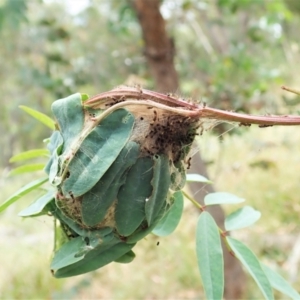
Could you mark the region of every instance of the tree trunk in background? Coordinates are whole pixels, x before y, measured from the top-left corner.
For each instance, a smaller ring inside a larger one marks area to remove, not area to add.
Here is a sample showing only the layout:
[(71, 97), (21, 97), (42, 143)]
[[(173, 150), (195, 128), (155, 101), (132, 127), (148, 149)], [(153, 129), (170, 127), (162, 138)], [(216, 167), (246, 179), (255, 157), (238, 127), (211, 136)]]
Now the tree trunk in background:
[(165, 28), (165, 22), (159, 10), (160, 1), (156, 0), (134, 0), (133, 2), (142, 31), (142, 33), (145, 45), (144, 52), (146, 58), (155, 83), (156, 90), (163, 93), (174, 92), (178, 90), (179, 85), (177, 72), (174, 66), (174, 59), (175, 49), (173, 40), (169, 37), (167, 35)]
[[(172, 39), (168, 37), (165, 27), (165, 22), (159, 10), (160, 0), (133, 0), (133, 5), (140, 23), (145, 46), (144, 51), (150, 70), (155, 81), (156, 90), (160, 92), (175, 92), (179, 90), (178, 75), (175, 69), (174, 64), (175, 47)], [(223, 244), (225, 264), (225, 286), (224, 297), (227, 299), (241, 299), (245, 285), (245, 275), (237, 259), (231, 256)], [(190, 188), (195, 198), (198, 202), (203, 203), (203, 199), (206, 194), (215, 191), (212, 185), (202, 186), (198, 184), (190, 184)], [(201, 174), (207, 177), (206, 167), (199, 154), (193, 157), (191, 172)], [(225, 216), (221, 206), (212, 206), (207, 209), (213, 216), (220, 227), (223, 227)]]

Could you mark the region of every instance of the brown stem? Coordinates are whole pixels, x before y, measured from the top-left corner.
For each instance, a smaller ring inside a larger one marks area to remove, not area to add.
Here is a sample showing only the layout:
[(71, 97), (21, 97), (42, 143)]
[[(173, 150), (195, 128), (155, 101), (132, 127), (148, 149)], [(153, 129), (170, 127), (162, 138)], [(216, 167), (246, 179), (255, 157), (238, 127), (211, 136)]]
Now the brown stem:
[(269, 116), (255, 116), (247, 114), (238, 113), (227, 111), (206, 107), (198, 109), (201, 111), (200, 116), (206, 118), (232, 122), (240, 122), (241, 125), (247, 126), (251, 124), (257, 124), (262, 126), (260, 127), (264, 127), (276, 125), (300, 125), (300, 116), (287, 115), (277, 116), (279, 115)]
[(288, 91), (295, 94), (300, 95), (300, 90), (284, 86), (280, 87), (284, 90)]
[(221, 120), (219, 121), (238, 122), (242, 126), (248, 126), (252, 124), (257, 124), (261, 127), (264, 127), (276, 125), (300, 125), (300, 116), (286, 115), (279, 116), (275, 115), (256, 116), (217, 109), (211, 108), (204, 105), (198, 105), (194, 103), (187, 102), (186, 100), (167, 94), (167, 95), (152, 91), (139, 88), (121, 87), (116, 89), (96, 95), (85, 102), (85, 106), (94, 107), (100, 104), (113, 99), (117, 101), (125, 101), (132, 100), (130, 101), (150, 100), (173, 107), (183, 108), (193, 112), (194, 116), (198, 114), (199, 118)]
[(100, 102), (113, 99), (120, 100), (122, 99), (149, 100), (166, 103), (170, 106), (179, 106), (186, 107), (192, 110), (198, 108), (197, 104), (187, 102), (183, 99), (177, 98), (169, 94), (162, 94), (157, 92), (139, 88), (125, 87), (120, 87), (107, 92), (104, 92), (94, 96), (85, 102), (88, 106), (93, 106), (93, 104), (97, 104)]

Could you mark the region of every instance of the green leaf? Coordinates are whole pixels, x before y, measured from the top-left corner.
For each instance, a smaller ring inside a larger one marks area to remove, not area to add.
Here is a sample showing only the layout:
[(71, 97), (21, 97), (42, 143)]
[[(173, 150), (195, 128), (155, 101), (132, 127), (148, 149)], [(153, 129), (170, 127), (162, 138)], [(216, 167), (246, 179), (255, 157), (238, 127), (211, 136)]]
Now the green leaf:
[[(125, 181), (125, 174), (128, 170), (136, 161), (138, 159), (140, 147), (136, 142), (128, 142), (122, 150), (118, 157), (107, 171), (91, 190), (84, 194), (81, 203), (82, 210), (81, 213), (83, 222), (88, 226), (94, 226), (101, 222), (105, 216), (109, 208), (116, 199), (119, 190)], [(127, 207), (132, 207), (131, 202), (126, 199)], [(115, 220), (119, 214), (115, 211)], [(130, 212), (126, 209), (125, 214)], [(116, 223), (118, 224), (117, 219)]]
[(82, 195), (92, 188), (101, 178), (115, 160), (128, 140), (131, 134), (134, 122), (134, 116), (125, 109), (118, 109), (103, 119), (99, 126), (96, 126), (84, 140), (76, 154), (70, 162), (68, 166), (69, 177), (64, 180), (61, 186), (64, 196), (71, 199), (70, 192), (72, 192), (74, 197), (78, 197)]
[(201, 175), (197, 174), (187, 174), (186, 177), (187, 181), (190, 182), (200, 182), (210, 184), (213, 182), (211, 181), (205, 177)]
[(106, 265), (118, 259), (124, 255), (124, 254), (129, 252), (136, 244), (128, 244), (119, 242), (115, 245), (115, 238), (113, 241), (106, 243), (102, 244), (86, 254), (82, 260), (80, 260), (73, 264), (57, 270), (53, 275), (57, 278), (62, 278), (74, 276), (82, 274), (93, 271)]
[(21, 105), (21, 106), (18, 107), (20, 108), (39, 121), (48, 127), (52, 130), (55, 130), (55, 125), (54, 120), (49, 117), (46, 115), (29, 107)]
[(173, 194), (171, 198), (173, 198), (173, 203), (170, 209), (159, 222), (156, 226), (152, 232), (154, 234), (158, 236), (166, 236), (170, 234), (175, 230), (179, 223), (183, 212), (184, 200), (184, 199), (183, 195), (181, 191), (178, 191)]
[(54, 131), (51, 136), (47, 148), (51, 154), (50, 158), (45, 166), (44, 171), (48, 174), (49, 178), (49, 182), (54, 185), (55, 179), (60, 169), (59, 168), (59, 160), (60, 156), (63, 146), (63, 138), (59, 131)]
[(28, 217), (39, 214), (41, 213), (47, 204), (55, 198), (55, 193), (52, 189), (52, 191), (49, 191), (41, 197), (39, 198), (31, 204), (26, 208), (19, 213), (18, 215), (22, 217)]
[(80, 237), (74, 238), (66, 243), (56, 252), (54, 257), (51, 263), (51, 269), (59, 269), (75, 263), (83, 259), (84, 255), (76, 255), (79, 251), (85, 247), (86, 247), (86, 243), (83, 237), (79, 236)]
[(153, 178), (151, 182), (153, 188), (151, 196), (146, 200), (145, 205), (146, 220), (147, 220), (149, 226), (152, 224), (159, 214), (164, 204), (166, 204), (166, 201), (171, 180), (169, 168), (169, 158), (165, 155), (153, 156), (154, 163), (153, 170)]
[(256, 222), (261, 216), (261, 213), (258, 211), (249, 206), (245, 206), (232, 213), (226, 217), (225, 222), (225, 229), (228, 231), (244, 228), (250, 226)]
[(126, 253), (122, 256), (115, 260), (115, 262), (122, 263), (129, 263), (133, 261), (136, 255), (135, 254), (131, 249), (130, 251)]
[(49, 157), (49, 151), (46, 149), (35, 149), (27, 151), (17, 154), (10, 158), (9, 162), (11, 163), (21, 161), (30, 159), (40, 157)]
[[(69, 217), (64, 214), (61, 209), (56, 209), (58, 208), (56, 207), (60, 208), (61, 205), (65, 205), (64, 201), (62, 204), (57, 199), (56, 203), (53, 204), (51, 201), (49, 204), (49, 210), (52, 215), (60, 221), (60, 223), (65, 224), (72, 231), (78, 235), (82, 236), (83, 237), (88, 237), (91, 235), (91, 231), (85, 227), (83, 227), (80, 225), (75, 221)], [(102, 233), (102, 236), (108, 234), (112, 231), (112, 227), (105, 227), (101, 229)], [(97, 235), (99, 230), (94, 230), (93, 232)], [(104, 228), (107, 231), (103, 233)]]
[(51, 108), (54, 115), (58, 123), (59, 129), (62, 136), (63, 137), (64, 149), (63, 151), (67, 151), (71, 147), (74, 140), (78, 138), (78, 136), (81, 132), (84, 122), (84, 115), (81, 98), (81, 93), (76, 93), (65, 98), (54, 101)]
[(91, 233), (92, 237), (90, 238), (86, 237), (84, 238), (81, 236), (74, 238), (62, 245), (59, 249), (55, 254), (51, 263), (51, 269), (57, 270), (74, 264), (79, 261), (84, 259), (88, 253), (93, 251), (101, 246), (102, 251), (106, 249), (119, 242), (119, 240), (115, 238), (112, 232), (105, 234), (108, 232), (105, 230), (103, 231), (103, 235), (101, 230), (98, 230), (95, 234)]
[(81, 93), (81, 101), (84, 102), (89, 99), (89, 95), (84, 93)]
[(124, 184), (119, 191), (117, 198), (118, 199), (115, 214), (116, 227), (120, 235), (125, 236), (131, 235), (141, 224), (145, 217), (145, 206), (146, 200), (150, 197), (152, 190), (151, 182), (153, 175), (153, 160), (149, 157), (140, 157), (127, 173), (126, 180)]
[(223, 299), (224, 285), (224, 267), (223, 254), (219, 230), (214, 220), (211, 215), (207, 212), (202, 212), (198, 220), (196, 234), (196, 250), (198, 265), (200, 272), (206, 296), (207, 299), (215, 299), (213, 300)]
[(227, 241), (235, 255), (241, 262), (248, 271), (253, 278), (264, 295), (265, 299), (274, 299), (272, 288), (270, 283), (258, 259), (248, 247), (241, 242), (231, 237), (226, 237)]
[(139, 228), (130, 236), (126, 238), (126, 243), (130, 244), (135, 243), (142, 239), (152, 232), (158, 222), (162, 217), (164, 208), (163, 208), (160, 213), (151, 225), (147, 227), (147, 223), (145, 222), (143, 222)]
[(273, 270), (267, 266), (263, 264), (261, 264), (263, 269), (273, 288), (290, 297), (295, 300), (299, 300), (300, 299), (300, 295), (283, 277)]
[(16, 192), (4, 202), (0, 205), (0, 212), (4, 211), (6, 208), (18, 200), (23, 196), (27, 194), (31, 191), (38, 188), (40, 186), (45, 183), (48, 179), (48, 177), (45, 178), (39, 179), (38, 179), (29, 183), (20, 189)]
[(23, 165), (19, 167), (14, 168), (9, 174), (10, 175), (14, 175), (26, 173), (32, 172), (39, 171), (44, 169), (45, 165), (44, 163), (34, 163), (36, 164), (31, 164)]
[(216, 193), (211, 193), (206, 195), (204, 199), (205, 206), (206, 205), (225, 204), (233, 204), (240, 203), (245, 201), (246, 200), (235, 195), (225, 192), (214, 192)]

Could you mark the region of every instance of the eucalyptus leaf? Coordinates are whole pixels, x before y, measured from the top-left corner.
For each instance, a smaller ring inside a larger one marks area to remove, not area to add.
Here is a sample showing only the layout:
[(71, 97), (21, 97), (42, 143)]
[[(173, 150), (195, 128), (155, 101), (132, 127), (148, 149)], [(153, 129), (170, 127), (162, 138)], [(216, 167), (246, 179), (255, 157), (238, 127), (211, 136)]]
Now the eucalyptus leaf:
[(21, 106), (18, 107), (20, 108), (39, 121), (45, 125), (52, 130), (56, 129), (55, 128), (54, 120), (49, 117), (46, 115), (38, 111), (26, 106), (21, 105)]
[(263, 264), (262, 265), (263, 269), (273, 288), (290, 297), (295, 300), (300, 300), (300, 295), (284, 278), (276, 272), (267, 266)]
[(10, 175), (16, 175), (20, 174), (33, 172), (40, 171), (44, 169), (45, 165), (44, 163), (36, 163), (32, 164), (28, 164), (17, 167), (13, 169), (12, 170), (9, 174)]
[(40, 157), (49, 157), (49, 151), (46, 149), (34, 149), (27, 151), (17, 154), (10, 158), (9, 162), (12, 163), (21, 161), (35, 158)]
[(196, 250), (198, 265), (200, 272), (207, 300), (208, 299), (215, 299), (213, 300), (223, 299), (224, 285), (224, 267), (223, 254), (219, 231), (218, 227), (215, 222), (212, 216), (207, 212), (202, 212), (199, 218), (197, 223), (196, 236)]
[(231, 237), (226, 237), (228, 243), (235, 255), (241, 262), (248, 271), (255, 281), (266, 299), (274, 299), (274, 297), (271, 285), (258, 259), (248, 247), (241, 242)]
[(47, 204), (55, 198), (55, 193), (52, 189), (45, 194), (39, 198), (31, 204), (26, 208), (19, 213), (18, 215), (22, 217), (28, 217), (40, 214), (44, 209)]
[(249, 206), (245, 206), (232, 213), (226, 217), (225, 222), (225, 227), (226, 231), (229, 231), (243, 228), (248, 227), (255, 223), (261, 216), (261, 213), (258, 211)]
[(181, 191), (178, 191), (173, 194), (171, 198), (171, 202), (173, 202), (170, 209), (169, 210), (159, 222), (156, 226), (152, 232), (154, 234), (158, 236), (165, 236), (169, 235), (175, 230), (179, 223), (183, 212), (184, 203), (184, 199), (183, 195)]
[(40, 186), (45, 183), (48, 179), (47, 177), (45, 178), (38, 179), (29, 183), (20, 189), (16, 192), (4, 202), (0, 205), (0, 212), (4, 211), (6, 208), (18, 200), (23, 196), (27, 194), (31, 191), (38, 188)]
[(214, 193), (210, 193), (205, 196), (204, 201), (205, 205), (209, 205), (222, 204), (235, 204), (240, 203), (245, 201), (246, 200), (235, 195), (225, 192), (216, 192)]
[(187, 182), (198, 182), (210, 184), (213, 182), (211, 181), (205, 177), (199, 174), (187, 174), (186, 177)]

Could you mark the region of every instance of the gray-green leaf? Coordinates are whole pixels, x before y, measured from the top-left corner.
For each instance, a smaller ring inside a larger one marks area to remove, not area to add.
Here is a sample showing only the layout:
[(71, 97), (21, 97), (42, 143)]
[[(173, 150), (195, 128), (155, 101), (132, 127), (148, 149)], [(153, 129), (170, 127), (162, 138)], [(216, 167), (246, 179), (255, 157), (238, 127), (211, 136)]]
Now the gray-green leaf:
[(184, 198), (182, 192), (180, 191), (176, 191), (172, 196), (170, 200), (174, 202), (169, 210), (159, 222), (156, 226), (152, 232), (154, 234), (158, 236), (166, 236), (172, 233), (176, 228), (180, 221), (183, 211), (184, 202)]
[(196, 250), (198, 265), (200, 272), (206, 296), (207, 299), (215, 299), (213, 300), (223, 299), (224, 285), (224, 269), (223, 254), (219, 231), (217, 226), (214, 220), (211, 215), (207, 212), (202, 212), (198, 220), (196, 234)]
[[(136, 161), (140, 153), (140, 145), (134, 142), (128, 142), (114, 162), (103, 176), (92, 189), (83, 195), (82, 202), (82, 218), (84, 223), (88, 226), (95, 226), (103, 220), (108, 210), (116, 199), (119, 190), (127, 178), (123, 175), (126, 175), (128, 170)], [(126, 199), (127, 207), (131, 207), (131, 202)], [(116, 223), (118, 223), (117, 218), (117, 212), (115, 212)]]
[(228, 231), (244, 228), (250, 226), (256, 222), (261, 216), (261, 213), (258, 211), (249, 206), (245, 206), (232, 213), (226, 217), (225, 222), (225, 229)]
[(205, 177), (199, 174), (187, 174), (186, 176), (186, 180), (189, 182), (198, 182), (210, 184), (213, 182), (211, 181)]
[(152, 190), (151, 180), (153, 176), (153, 160), (149, 157), (140, 157), (127, 173), (125, 182), (119, 191), (117, 198), (118, 199), (115, 214), (116, 227), (120, 235), (125, 236), (131, 235), (140, 225), (145, 218), (145, 202), (151, 194)]
[(300, 300), (300, 296), (298, 292), (280, 275), (267, 266), (263, 264), (262, 265), (263, 269), (271, 284), (273, 288), (279, 291), (295, 300)]
[(225, 204), (233, 204), (240, 203), (245, 201), (246, 200), (235, 195), (225, 192), (214, 192), (216, 193), (211, 193), (206, 195), (204, 199), (205, 206), (206, 205)]
[(259, 261), (257, 258), (249, 248), (241, 242), (231, 237), (226, 237), (227, 241), (235, 255), (241, 262), (248, 271), (255, 281), (266, 299), (274, 299), (272, 288), (270, 283), (264, 271), (261, 266)]
[(109, 115), (97, 126), (91, 131), (89, 135), (85, 138), (75, 156), (68, 166), (69, 177), (62, 183), (61, 187), (64, 195), (67, 197), (72, 198), (69, 194), (71, 191), (74, 197), (78, 197), (84, 194), (94, 186), (105, 173), (115, 160), (130, 137), (134, 122), (134, 116), (125, 109), (118, 109)]
[(72, 142), (77, 138), (81, 131), (83, 127), (84, 121), (84, 114), (82, 105), (81, 100), (81, 93), (76, 93), (65, 98), (57, 100), (52, 104), (52, 110), (55, 117), (58, 123), (60, 131), (63, 137), (64, 147), (64, 152), (68, 148), (72, 146)]
[(169, 161), (168, 156), (162, 155), (152, 157), (154, 161), (153, 174), (153, 178), (151, 182), (153, 188), (152, 193), (148, 200), (145, 203), (145, 207), (146, 219), (149, 226), (151, 225), (159, 214), (164, 204), (166, 205), (166, 200), (171, 180), (170, 176), (169, 165)]
[(49, 191), (41, 197), (39, 198), (31, 204), (26, 208), (19, 213), (18, 215), (22, 217), (28, 217), (36, 215), (41, 213), (47, 204), (55, 198), (55, 194), (53, 190)]

